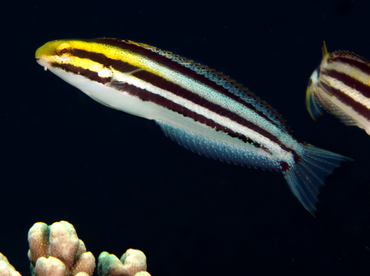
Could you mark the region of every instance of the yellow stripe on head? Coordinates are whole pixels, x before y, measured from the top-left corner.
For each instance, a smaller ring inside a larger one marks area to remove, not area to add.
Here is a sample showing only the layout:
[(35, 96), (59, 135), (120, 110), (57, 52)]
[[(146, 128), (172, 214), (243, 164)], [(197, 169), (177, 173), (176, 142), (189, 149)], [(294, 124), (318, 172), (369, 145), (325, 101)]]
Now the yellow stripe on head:
[(93, 61), (87, 58), (81, 58), (73, 55), (73, 52), (76, 48), (76, 43), (68, 41), (62, 40), (52, 41), (47, 43), (39, 48), (37, 50), (35, 55), (37, 59), (43, 58), (47, 58), (50, 63), (66, 64), (96, 72), (98, 72), (105, 68), (103, 64)]
[(36, 50), (35, 55), (37, 59), (45, 58), (50, 62), (54, 62), (62, 64), (69, 64), (95, 71), (99, 70), (98, 63), (91, 61), (88, 57), (82, 59), (73, 55), (74, 50), (80, 50), (97, 54), (101, 54), (110, 59), (125, 62), (131, 65), (153, 73), (159, 75), (159, 70), (148, 64), (149, 59), (144, 56), (116, 46), (87, 40), (56, 40), (48, 42)]

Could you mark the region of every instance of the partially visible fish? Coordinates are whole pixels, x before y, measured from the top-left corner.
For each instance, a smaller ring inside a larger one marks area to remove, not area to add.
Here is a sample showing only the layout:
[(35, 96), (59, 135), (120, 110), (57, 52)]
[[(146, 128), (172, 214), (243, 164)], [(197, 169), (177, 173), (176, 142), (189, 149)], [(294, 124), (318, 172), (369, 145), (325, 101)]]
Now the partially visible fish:
[[(36, 51), (37, 62), (44, 67), (82, 91), (95, 100), (109, 107), (155, 121), (167, 136), (186, 148), (202, 155), (230, 163), (281, 171), (286, 179), (291, 190), (307, 210), (312, 213), (316, 210), (315, 206), (320, 187), (324, 184), (324, 179), (346, 158), (338, 154), (323, 150), (308, 144), (297, 141), (280, 115), (266, 103), (242, 86), (224, 75), (207, 67), (169, 52), (148, 45), (126, 40), (102, 38), (89, 40), (60, 40), (48, 42)], [(247, 177), (241, 182), (248, 183)]]
[(346, 51), (340, 51), (329, 53), (326, 45), (324, 41), (322, 52), (323, 58), (319, 67), (313, 73), (310, 78), (306, 93), (306, 106), (312, 118), (316, 120), (325, 110), (338, 118), (347, 125), (355, 125), (365, 130), (368, 135), (370, 135), (370, 62), (366, 59), (356, 54)]

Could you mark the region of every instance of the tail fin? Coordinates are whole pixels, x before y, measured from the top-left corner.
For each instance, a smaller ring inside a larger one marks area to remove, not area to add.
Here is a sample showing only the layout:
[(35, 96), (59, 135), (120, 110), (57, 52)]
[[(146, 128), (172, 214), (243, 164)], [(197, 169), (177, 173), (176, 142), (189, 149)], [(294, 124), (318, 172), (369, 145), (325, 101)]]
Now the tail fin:
[(288, 170), (284, 172), (284, 176), (290, 188), (294, 194), (299, 200), (305, 208), (307, 210), (313, 215), (316, 210), (315, 204), (316, 204), (318, 200), (319, 188), (324, 185), (324, 180), (335, 168), (339, 167), (342, 161), (351, 161), (352, 159), (316, 147), (306, 143), (305, 147), (305, 151), (302, 155), (301, 160), (295, 165)]

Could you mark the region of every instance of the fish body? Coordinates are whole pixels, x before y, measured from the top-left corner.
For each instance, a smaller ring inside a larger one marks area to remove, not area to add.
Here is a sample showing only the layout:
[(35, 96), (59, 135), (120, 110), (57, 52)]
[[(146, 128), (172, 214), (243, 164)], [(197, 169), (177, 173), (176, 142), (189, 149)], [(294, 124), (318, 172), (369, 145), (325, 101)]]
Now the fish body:
[(48, 42), (36, 51), (37, 62), (44, 67), (82, 91), (95, 100), (109, 107), (155, 121), (167, 136), (186, 148), (202, 155), (230, 163), (279, 171), (283, 173), (291, 190), (309, 212), (314, 213), (320, 186), (324, 185), (324, 179), (346, 158), (342, 156), (296, 140), (286, 123), (277, 112), (247, 89), (219, 72), (167, 51), (133, 41), (108, 38), (87, 40), (59, 40)]
[(325, 110), (338, 118), (347, 125), (354, 125), (365, 130), (368, 135), (370, 135), (370, 62), (366, 59), (358, 55), (348, 51), (340, 51), (329, 53), (325, 41), (322, 49), (323, 57), (321, 63), (317, 69), (312, 73), (306, 93), (306, 106), (312, 118), (316, 120)]

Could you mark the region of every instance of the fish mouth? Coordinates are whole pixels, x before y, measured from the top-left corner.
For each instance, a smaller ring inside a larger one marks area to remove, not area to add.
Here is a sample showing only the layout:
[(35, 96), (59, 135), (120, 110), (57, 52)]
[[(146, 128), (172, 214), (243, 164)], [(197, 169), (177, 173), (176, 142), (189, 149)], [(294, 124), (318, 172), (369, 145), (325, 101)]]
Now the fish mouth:
[(50, 62), (46, 61), (48, 60), (42, 57), (38, 58), (40, 57), (36, 57), (36, 62), (43, 67), (44, 67), (44, 70), (47, 71), (47, 70), (50, 66)]

